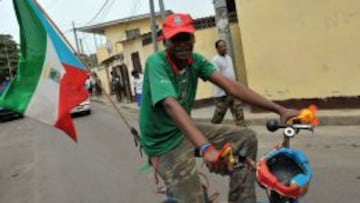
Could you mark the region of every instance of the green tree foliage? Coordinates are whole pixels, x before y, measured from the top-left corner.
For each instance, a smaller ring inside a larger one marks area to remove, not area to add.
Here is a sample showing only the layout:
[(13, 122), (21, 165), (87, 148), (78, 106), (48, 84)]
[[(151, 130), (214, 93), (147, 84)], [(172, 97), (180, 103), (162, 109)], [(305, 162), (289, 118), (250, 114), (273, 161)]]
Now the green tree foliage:
[(5, 77), (10, 75), (10, 70), (14, 73), (16, 70), (19, 57), (19, 49), (17, 44), (11, 35), (5, 34), (0, 34), (0, 77)]

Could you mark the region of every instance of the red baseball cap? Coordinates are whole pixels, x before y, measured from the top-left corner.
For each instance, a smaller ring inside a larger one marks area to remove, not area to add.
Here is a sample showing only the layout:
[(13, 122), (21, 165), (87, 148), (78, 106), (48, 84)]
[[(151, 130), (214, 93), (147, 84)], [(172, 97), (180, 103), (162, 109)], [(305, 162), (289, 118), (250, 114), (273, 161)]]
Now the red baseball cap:
[(192, 34), (196, 31), (193, 25), (193, 21), (189, 14), (184, 14), (180, 13), (176, 13), (170, 15), (166, 17), (163, 23), (163, 38), (165, 39), (169, 39), (175, 35), (179, 33), (188, 33)]

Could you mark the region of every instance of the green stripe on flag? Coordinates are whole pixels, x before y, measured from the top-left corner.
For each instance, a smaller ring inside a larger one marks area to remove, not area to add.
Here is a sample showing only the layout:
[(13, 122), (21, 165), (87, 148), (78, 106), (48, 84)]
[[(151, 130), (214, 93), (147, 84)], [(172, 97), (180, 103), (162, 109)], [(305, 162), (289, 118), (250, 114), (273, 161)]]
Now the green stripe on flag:
[(13, 0), (20, 28), (21, 49), (21, 53), (16, 76), (0, 99), (0, 106), (14, 110), (21, 113), (24, 113), (31, 99), (39, 81), (44, 63), (47, 43), (47, 34), (32, 6), (33, 3), (28, 0)]

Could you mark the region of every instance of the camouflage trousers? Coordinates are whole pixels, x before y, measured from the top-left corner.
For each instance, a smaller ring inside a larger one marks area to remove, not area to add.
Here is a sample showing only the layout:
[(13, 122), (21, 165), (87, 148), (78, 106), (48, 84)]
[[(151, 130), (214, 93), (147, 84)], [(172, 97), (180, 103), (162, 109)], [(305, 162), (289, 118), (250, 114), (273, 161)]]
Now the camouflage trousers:
[[(205, 203), (203, 189), (202, 191), (201, 183), (195, 161), (194, 151), (194, 147), (189, 140), (185, 138), (181, 144), (174, 149), (158, 157), (157, 172), (171, 192), (177, 203)], [(197, 126), (203, 134), (219, 150), (225, 143), (229, 142), (233, 151), (233, 155), (249, 156), (255, 159), (257, 152), (257, 140), (254, 132), (248, 128), (231, 126), (219, 124), (218, 125), (210, 124), (197, 124)], [(234, 171), (230, 177), (228, 200), (234, 203), (256, 203), (255, 183), (256, 177), (255, 170), (246, 166), (244, 167), (235, 167)]]
[(241, 126), (246, 126), (246, 122), (245, 122), (243, 110), (241, 106), (242, 102), (229, 95), (224, 96), (220, 97), (215, 97), (214, 100), (214, 104), (216, 108), (211, 121), (213, 123), (218, 124), (222, 122), (228, 108), (230, 108), (230, 110), (233, 116), (236, 125)]

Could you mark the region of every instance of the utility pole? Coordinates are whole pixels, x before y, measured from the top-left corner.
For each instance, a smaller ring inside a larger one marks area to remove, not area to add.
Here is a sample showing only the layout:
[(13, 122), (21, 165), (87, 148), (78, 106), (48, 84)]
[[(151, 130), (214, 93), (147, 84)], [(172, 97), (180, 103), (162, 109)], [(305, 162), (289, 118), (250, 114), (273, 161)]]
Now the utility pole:
[(78, 54), (80, 51), (79, 43), (78, 40), (77, 31), (75, 27), (75, 23), (73, 22), (72, 21), (74, 36), (76, 44), (76, 50)]
[(234, 63), (234, 60), (233, 47), (230, 29), (229, 24), (228, 12), (227, 9), (226, 0), (215, 0), (213, 1), (215, 8), (215, 16), (216, 26), (218, 30), (219, 38), (225, 41), (227, 46), (227, 51), (229, 55), (232, 59)]
[(80, 56), (84, 53), (83, 40), (81, 39), (79, 39), (80, 49), (79, 56)]
[(159, 4), (162, 20), (163, 22), (166, 16), (165, 9), (165, 8), (163, 0), (159, 0)]
[(156, 38), (157, 38), (157, 31), (155, 19), (154, 5), (154, 1), (153, 0), (149, 0), (150, 2), (150, 16), (151, 22), (152, 40), (154, 48), (154, 52), (157, 51), (158, 51), (158, 46)]

